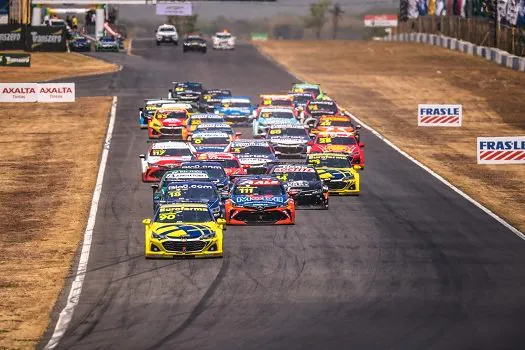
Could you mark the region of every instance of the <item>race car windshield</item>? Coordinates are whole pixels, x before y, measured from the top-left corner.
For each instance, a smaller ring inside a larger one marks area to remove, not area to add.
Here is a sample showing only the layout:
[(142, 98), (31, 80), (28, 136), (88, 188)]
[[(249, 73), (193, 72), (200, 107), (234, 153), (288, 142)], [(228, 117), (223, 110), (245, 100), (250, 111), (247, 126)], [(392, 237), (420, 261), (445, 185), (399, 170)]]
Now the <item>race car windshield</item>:
[(227, 137), (208, 137), (204, 138), (194, 137), (191, 141), (192, 144), (197, 146), (202, 145), (215, 145), (219, 144), (220, 145), (224, 144), (225, 145), (229, 143), (229, 138)]
[(316, 172), (291, 172), (287, 173), (282, 173), (278, 174), (278, 178), (282, 180), (283, 181), (316, 181), (320, 180)]
[(245, 154), (262, 155), (268, 155), (272, 154), (271, 149), (267, 146), (263, 146), (254, 145), (250, 146), (247, 146), (242, 148), (238, 148), (232, 147), (231, 153), (241, 154)]
[[(271, 102), (267, 104), (267, 105), (278, 106), (290, 106), (292, 104), (291, 101), (287, 100), (276, 99), (274, 100), (268, 101)], [(266, 105), (266, 103), (264, 104)]]
[(319, 88), (311, 87), (306, 87), (308, 88), (303, 88), (301, 89), (305, 92), (310, 92), (315, 94), (316, 96), (320, 94), (320, 90)]
[(313, 97), (309, 96), (298, 95), (293, 97), (293, 101), (297, 103), (303, 104), (313, 99), (311, 98)]
[(305, 129), (300, 129), (290, 128), (288, 129), (272, 129), (269, 131), (269, 135), (272, 136), (308, 136), (308, 135)]
[(250, 195), (271, 196), (280, 196), (284, 194), (283, 188), (279, 185), (240, 185), (235, 187), (234, 195)]
[(166, 190), (166, 199), (181, 199), (185, 200), (192, 199), (211, 199), (216, 197), (217, 195), (213, 187), (209, 186), (197, 185), (192, 185), (188, 186), (169, 186)]
[(159, 31), (162, 32), (173, 32), (176, 30), (173, 28), (160, 28)]
[(233, 130), (230, 128), (224, 128), (206, 127), (200, 127), (202, 128), (197, 128), (198, 131), (205, 131), (214, 132), (225, 133), (229, 135), (233, 135)]
[(309, 159), (308, 164), (313, 165), (317, 167), (321, 167), (342, 168), (350, 168), (352, 167), (350, 161), (346, 158), (317, 158), (315, 159)]
[(209, 178), (214, 179), (218, 179), (226, 177), (226, 173), (222, 167), (210, 168), (195, 168), (191, 166), (187, 167), (183, 166), (180, 168), (185, 169), (197, 169), (202, 172), (207, 173)]
[(352, 137), (319, 137), (316, 143), (319, 144), (341, 145), (354, 145), (356, 144), (356, 140)]
[(240, 167), (239, 163), (235, 160), (231, 159), (226, 159), (224, 160), (213, 160), (219, 162), (223, 165), (224, 168), (240, 168)]
[(319, 126), (326, 126), (331, 127), (329, 126), (340, 127), (352, 127), (352, 125), (350, 121), (337, 121), (332, 120), (328, 121), (321, 121), (319, 124)]
[(177, 210), (162, 211), (162, 206), (159, 211), (155, 214), (154, 222), (163, 223), (173, 223), (196, 222), (210, 222), (214, 221), (210, 213), (207, 209), (203, 208), (193, 208)]
[(159, 114), (158, 118), (165, 119), (184, 119), (187, 117), (186, 112), (182, 111), (180, 112), (172, 112)]
[(77, 42), (83, 43), (87, 42), (87, 39), (83, 37), (79, 37), (74, 40)]
[(171, 156), (176, 157), (181, 157), (186, 156), (191, 157), (192, 155), (191, 151), (187, 148), (175, 148), (171, 149), (152, 149), (149, 154), (150, 156), (159, 157), (157, 156), (163, 157), (167, 157)]
[(334, 104), (324, 104), (310, 103), (307, 108), (308, 112), (322, 112), (326, 114), (334, 114), (338, 112), (338, 107)]
[(192, 119), (191, 124), (192, 125), (198, 125), (204, 122), (209, 123), (223, 123), (224, 121), (225, 120), (221, 117), (212, 117), (208, 118), (198, 118)]
[(248, 102), (223, 102), (222, 105), (222, 107), (227, 108), (233, 107), (234, 108), (247, 108), (251, 107), (251, 104)]
[(216, 37), (220, 39), (227, 39), (231, 38), (231, 34), (217, 34)]
[(264, 118), (270, 118), (287, 119), (291, 119), (295, 118), (294, 114), (292, 112), (278, 111), (265, 112), (267, 111), (261, 113), (261, 117)]

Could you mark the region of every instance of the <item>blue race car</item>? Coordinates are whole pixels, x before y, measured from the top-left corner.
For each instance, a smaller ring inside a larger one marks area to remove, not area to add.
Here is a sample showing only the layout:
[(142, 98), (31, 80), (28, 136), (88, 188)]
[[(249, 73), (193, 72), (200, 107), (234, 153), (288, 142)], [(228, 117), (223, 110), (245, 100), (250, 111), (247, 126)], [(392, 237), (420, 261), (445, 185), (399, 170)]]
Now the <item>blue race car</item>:
[(198, 171), (206, 173), (214, 184), (222, 191), (228, 191), (230, 184), (230, 180), (224, 169), (223, 165), (219, 162), (197, 161), (188, 161), (180, 163), (179, 169), (184, 170), (189, 170)]
[(265, 136), (269, 128), (276, 125), (281, 125), (285, 124), (292, 125), (301, 125), (301, 122), (298, 120), (296, 112), (291, 108), (282, 108), (271, 107), (267, 108), (261, 108), (255, 119), (253, 120), (252, 127), (252, 132), (254, 137), (258, 137)]
[(250, 125), (253, 115), (255, 108), (251, 101), (248, 97), (227, 97), (221, 99), (220, 105), (215, 109), (214, 113), (218, 114), (224, 117), (226, 123), (240, 126), (242, 125), (246, 126)]
[(200, 181), (176, 181), (174, 182), (167, 182), (160, 192), (155, 194), (153, 199), (154, 211), (155, 213), (160, 204), (169, 204), (189, 202), (193, 203), (198, 202), (206, 203), (213, 214), (216, 218), (224, 216), (224, 204), (221, 196), (217, 188), (213, 183)]
[(222, 132), (194, 132), (190, 138), (190, 141), (197, 153), (216, 152), (224, 152), (225, 148), (228, 146), (232, 139), (232, 137), (226, 133)]

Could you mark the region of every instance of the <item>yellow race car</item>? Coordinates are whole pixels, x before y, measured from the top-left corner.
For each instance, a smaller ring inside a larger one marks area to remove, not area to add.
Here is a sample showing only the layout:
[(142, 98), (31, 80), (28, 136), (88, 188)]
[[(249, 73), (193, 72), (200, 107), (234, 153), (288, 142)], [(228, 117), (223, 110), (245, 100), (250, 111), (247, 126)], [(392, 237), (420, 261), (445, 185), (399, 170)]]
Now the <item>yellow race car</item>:
[(329, 194), (342, 195), (359, 195), (360, 191), (360, 176), (357, 170), (360, 169), (360, 165), (351, 165), (351, 158), (347, 155), (339, 153), (313, 153), (307, 155), (307, 163), (315, 168), (321, 178), (325, 183), (329, 190)]
[(210, 257), (223, 257), (223, 232), (226, 222), (223, 218), (215, 219), (207, 204), (203, 203), (179, 203), (175, 204), (161, 204), (157, 210), (153, 219), (144, 219), (145, 231), (145, 258), (164, 258), (187, 257), (203, 258)]

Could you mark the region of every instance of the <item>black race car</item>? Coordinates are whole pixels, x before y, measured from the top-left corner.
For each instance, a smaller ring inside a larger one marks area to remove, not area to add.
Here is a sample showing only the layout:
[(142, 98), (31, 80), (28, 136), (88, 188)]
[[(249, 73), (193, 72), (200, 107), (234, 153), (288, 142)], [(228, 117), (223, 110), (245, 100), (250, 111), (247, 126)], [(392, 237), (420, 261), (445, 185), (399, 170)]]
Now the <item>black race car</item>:
[(173, 82), (173, 89), (169, 89), (168, 98), (183, 102), (195, 102), (197, 107), (200, 105), (199, 101), (204, 90), (202, 83), (196, 82)]
[(213, 112), (218, 104), (219, 106), (223, 97), (232, 97), (232, 92), (228, 89), (209, 89), (204, 91), (201, 97), (200, 104), (205, 108), (206, 112)]
[(71, 51), (80, 52), (84, 52), (91, 51), (91, 43), (86, 37), (82, 36), (75, 36), (69, 43), (70, 52)]
[(294, 199), (295, 203), (297, 209), (306, 208), (313, 208), (328, 209), (329, 205), (329, 188), (323, 183), (314, 167), (310, 165), (300, 164), (283, 163), (272, 166), (268, 171), (268, 174), (274, 175), (282, 182), (290, 196)]
[(198, 35), (189, 35), (184, 39), (183, 46), (183, 52), (192, 51), (199, 51), (203, 53), (207, 53), (207, 42), (205, 39)]

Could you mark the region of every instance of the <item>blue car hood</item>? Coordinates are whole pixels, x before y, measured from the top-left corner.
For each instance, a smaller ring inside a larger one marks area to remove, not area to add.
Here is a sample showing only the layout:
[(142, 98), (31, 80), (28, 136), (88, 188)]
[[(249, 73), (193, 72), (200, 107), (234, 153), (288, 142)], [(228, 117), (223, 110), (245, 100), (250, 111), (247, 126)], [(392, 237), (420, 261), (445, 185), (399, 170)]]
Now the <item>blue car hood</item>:
[(206, 225), (192, 224), (161, 224), (155, 229), (155, 233), (161, 236), (161, 239), (166, 238), (172, 238), (179, 239), (183, 238), (190, 239), (194, 239), (209, 235), (214, 232)]

